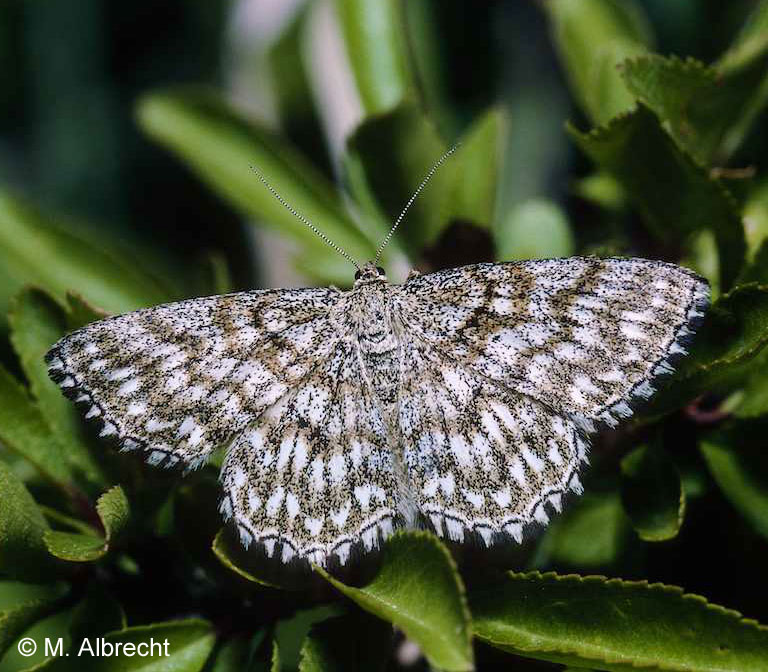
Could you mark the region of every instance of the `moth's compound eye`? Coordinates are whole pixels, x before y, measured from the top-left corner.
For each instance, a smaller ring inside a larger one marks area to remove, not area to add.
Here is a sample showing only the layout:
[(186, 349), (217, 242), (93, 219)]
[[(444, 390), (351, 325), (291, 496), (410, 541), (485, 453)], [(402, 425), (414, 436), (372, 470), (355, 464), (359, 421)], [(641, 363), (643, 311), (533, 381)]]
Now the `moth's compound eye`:
[(380, 267), (376, 267), (376, 269), (379, 275), (385, 275), (385, 271), (384, 268)]
[(362, 273), (361, 270), (357, 270), (355, 273), (354, 278), (355, 280), (359, 280), (361, 276)]

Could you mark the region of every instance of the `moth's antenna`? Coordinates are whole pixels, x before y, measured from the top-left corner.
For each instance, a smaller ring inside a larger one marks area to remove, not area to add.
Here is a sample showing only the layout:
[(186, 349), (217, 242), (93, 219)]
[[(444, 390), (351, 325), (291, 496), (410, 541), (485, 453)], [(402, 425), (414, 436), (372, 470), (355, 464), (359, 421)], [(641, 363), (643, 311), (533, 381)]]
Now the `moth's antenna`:
[(251, 170), (256, 174), (264, 185), (281, 204), (298, 219), (304, 223), (308, 227), (325, 242), (351, 263), (359, 270), (361, 270), (360, 265), (342, 248), (321, 231), (304, 216), (287, 203), (259, 171), (252, 165)]
[(431, 178), (444, 161), (455, 152), (459, 145), (458, 144), (453, 146), (444, 154), (440, 158), (432, 167), (426, 175), (399, 215), (378, 249), (373, 265), (377, 264), (384, 249), (390, 240), (407, 212), (415, 200)]

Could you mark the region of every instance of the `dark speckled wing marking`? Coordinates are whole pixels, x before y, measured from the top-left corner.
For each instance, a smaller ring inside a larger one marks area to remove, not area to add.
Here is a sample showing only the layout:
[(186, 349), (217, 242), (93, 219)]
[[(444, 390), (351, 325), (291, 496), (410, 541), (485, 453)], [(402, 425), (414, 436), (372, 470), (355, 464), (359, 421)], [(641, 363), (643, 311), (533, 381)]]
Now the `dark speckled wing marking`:
[(571, 258), (498, 264), (481, 264), (418, 276), (395, 290), (391, 305), (400, 322), (403, 342), (399, 411), (404, 458), (418, 506), (439, 533), (460, 541), (468, 529), (490, 544), (496, 534), (507, 533), (519, 540), (525, 523), (548, 521), (546, 502), (559, 512), (561, 496), (568, 489), (581, 492), (578, 472), (588, 453), (588, 435), (600, 425), (613, 426), (632, 413), (634, 403), (653, 394), (655, 378), (669, 372), (707, 308), (710, 294), (705, 280), (675, 265), (637, 259)]
[(400, 390), (399, 418), (405, 465), (416, 495), (418, 508), (440, 535), (446, 535), (455, 541), (464, 541), (465, 530), (476, 534), (489, 546), (497, 535), (506, 534), (520, 542), (524, 525), (533, 521), (547, 523), (546, 502), (560, 510), (562, 494), (569, 489), (581, 491), (578, 475), (581, 462), (586, 459), (587, 438), (574, 422), (553, 412), (542, 403), (498, 385), (456, 362), (439, 356), (433, 349), (418, 338), (411, 338), (404, 347), (403, 379)]
[(124, 449), (142, 449), (151, 463), (171, 465), (180, 461), (192, 467), (202, 464), (213, 450), (237, 435), (309, 373), (317, 360), (331, 353), (340, 336), (327, 317), (342, 293), (328, 289), (257, 291), (196, 299), (150, 308), (92, 323), (60, 340), (47, 355), (51, 374), (70, 397), (87, 407), (86, 417), (97, 417), (103, 424), (101, 435), (115, 437)]
[(356, 344), (351, 335), (341, 340), (302, 383), (265, 412), (254, 426), (239, 436), (229, 451), (221, 474), (225, 495), (222, 505), (224, 516), (234, 518), (246, 547), (253, 541), (263, 543), (269, 556), (276, 552), (276, 544), (284, 563), (297, 555), (323, 565), (332, 554), (345, 563), (353, 546), (361, 542), (366, 550), (378, 546), (380, 539), (389, 535), (398, 516), (396, 494), (398, 489), (388, 431), (371, 387), (365, 383)]
[(633, 402), (653, 394), (655, 377), (669, 372), (709, 302), (705, 281), (678, 266), (636, 259), (573, 258), (500, 264), (481, 264), (417, 277), (400, 286), (390, 286), (372, 264), (364, 266), (350, 293), (331, 289), (258, 291), (183, 301), (96, 322), (60, 340), (47, 355), (51, 376), (125, 449), (142, 449), (151, 463), (199, 465), (219, 446), (229, 447), (222, 473), (222, 512), (233, 519), (246, 546), (255, 541), (286, 562), (295, 557), (323, 564), (332, 556), (345, 563), (354, 547), (371, 550), (398, 525), (413, 525), (421, 513), (438, 533), (460, 541), (468, 530), (489, 544), (505, 534), (519, 540), (526, 523), (547, 521), (546, 503), (559, 510), (562, 492), (581, 489), (577, 473), (587, 457), (588, 435), (600, 424), (612, 426), (632, 412)]
[(637, 398), (647, 398), (654, 392), (653, 379), (670, 371), (675, 357), (685, 354), (684, 346), (710, 302), (707, 281), (674, 264), (638, 259), (575, 258), (476, 265), (420, 276), (403, 285), (395, 300), (407, 334), (417, 337), (440, 353), (494, 381), (537, 400), (574, 421), (588, 431), (593, 431), (596, 422), (611, 426), (631, 413), (631, 403)]

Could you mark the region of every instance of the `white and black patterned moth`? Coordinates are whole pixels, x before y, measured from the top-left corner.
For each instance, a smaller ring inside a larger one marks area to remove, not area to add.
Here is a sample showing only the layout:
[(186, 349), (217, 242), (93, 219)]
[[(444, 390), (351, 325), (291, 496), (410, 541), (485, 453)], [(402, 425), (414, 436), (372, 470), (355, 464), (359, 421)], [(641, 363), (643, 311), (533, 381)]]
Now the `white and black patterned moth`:
[(526, 524), (548, 522), (547, 504), (559, 512), (563, 493), (581, 490), (578, 474), (587, 457), (590, 434), (631, 415), (634, 402), (652, 395), (656, 377), (669, 373), (710, 302), (707, 281), (676, 265), (635, 258), (574, 258), (476, 265), (410, 277), (403, 285), (390, 285), (376, 261), (359, 268), (351, 291), (323, 288), (254, 291), (180, 301), (95, 322), (61, 339), (47, 355), (51, 377), (102, 426), (101, 435), (115, 437), (124, 449), (141, 450), (152, 464), (199, 466), (221, 445), (229, 448), (222, 472), (222, 513), (235, 522), (246, 547), (255, 541), (286, 562), (296, 557), (324, 565), (334, 556), (343, 564), (355, 546), (370, 551), (395, 528), (425, 523), (456, 542), (473, 535), (489, 545), (509, 536), (520, 542)]

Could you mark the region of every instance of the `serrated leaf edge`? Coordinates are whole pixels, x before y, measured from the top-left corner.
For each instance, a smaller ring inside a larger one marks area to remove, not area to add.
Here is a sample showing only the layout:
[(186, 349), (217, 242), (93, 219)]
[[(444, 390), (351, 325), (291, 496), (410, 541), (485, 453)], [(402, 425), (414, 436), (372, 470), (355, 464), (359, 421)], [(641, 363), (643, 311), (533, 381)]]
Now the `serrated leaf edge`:
[(104, 530), (104, 535), (107, 546), (111, 542), (116, 534), (119, 534), (122, 529), (113, 530), (111, 524), (108, 528), (105, 522), (105, 514), (103, 509), (106, 504), (105, 498), (120, 495), (125, 502), (129, 516), (130, 510), (130, 506), (123, 490), (119, 484), (112, 487), (101, 494), (97, 500), (95, 507)]
[[(698, 603), (707, 610), (713, 611), (725, 617), (735, 619), (740, 624), (761, 632), (768, 632), (768, 625), (761, 623), (754, 619), (746, 618), (738, 611), (709, 602), (705, 597), (694, 593), (685, 593), (683, 587), (644, 580), (627, 580), (619, 578), (610, 578), (603, 575), (585, 575), (571, 574), (561, 575), (554, 572), (543, 573), (536, 571), (521, 573), (510, 571), (506, 575), (515, 580), (534, 580), (560, 583), (597, 584), (612, 588), (629, 589), (641, 589), (676, 595), (682, 599)], [(660, 661), (631, 661), (606, 656), (600, 657), (587, 657), (576, 648), (564, 647), (548, 649), (533, 647), (514, 646), (513, 645), (474, 633), (479, 640), (497, 647), (521, 652), (524, 656), (525, 652), (535, 652), (545, 654), (556, 654), (575, 655), (586, 661), (596, 661), (627, 666), (629, 668), (656, 669), (668, 672), (686, 672), (691, 669), (687, 667), (671, 666)]]

